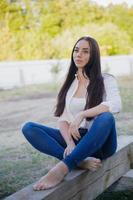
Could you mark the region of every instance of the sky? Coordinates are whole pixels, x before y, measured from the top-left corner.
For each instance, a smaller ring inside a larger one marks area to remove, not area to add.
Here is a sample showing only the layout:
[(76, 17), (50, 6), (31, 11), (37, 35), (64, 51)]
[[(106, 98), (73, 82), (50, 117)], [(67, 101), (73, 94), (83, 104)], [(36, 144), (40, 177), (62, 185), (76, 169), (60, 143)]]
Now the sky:
[(104, 6), (107, 6), (109, 3), (118, 4), (125, 2), (129, 5), (127, 6), (133, 6), (133, 0), (92, 0), (98, 4), (100, 4)]

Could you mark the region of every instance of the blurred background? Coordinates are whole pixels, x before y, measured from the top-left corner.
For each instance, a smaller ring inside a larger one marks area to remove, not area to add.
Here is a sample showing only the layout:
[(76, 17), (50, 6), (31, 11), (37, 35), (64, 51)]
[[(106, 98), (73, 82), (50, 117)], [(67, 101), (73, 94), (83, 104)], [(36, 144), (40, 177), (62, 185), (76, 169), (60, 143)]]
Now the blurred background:
[[(21, 133), (21, 125), (27, 121), (34, 121), (45, 124), (49, 126), (57, 126), (57, 119), (53, 116), (53, 112), (56, 101), (57, 94), (69, 66), (72, 48), (78, 38), (85, 35), (89, 35), (95, 38), (99, 44), (101, 53), (102, 71), (111, 73), (116, 76), (118, 83), (122, 100), (123, 108), (120, 114), (116, 118), (118, 135), (126, 135), (132, 138), (133, 132), (133, 0), (70, 0), (0, 0), (0, 162), (0, 200), (29, 184), (35, 182), (38, 178), (46, 173), (57, 161), (49, 156), (41, 154), (29, 145)], [(133, 193), (128, 191), (119, 193), (112, 193), (107, 191), (103, 196), (99, 197), (99, 200), (124, 200), (133, 199)]]
[(102, 70), (113, 74), (117, 76), (133, 74), (133, 25), (133, 0), (128, 1), (112, 0), (114, 1), (94, 0), (57, 0), (0, 0), (0, 45), (1, 49), (0, 58), (0, 89), (9, 89), (15, 87), (19, 87), (30, 84), (49, 83), (56, 79), (58, 81), (62, 80), (68, 68), (72, 48), (78, 38), (84, 35), (89, 35), (95, 38), (99, 42), (102, 59)]

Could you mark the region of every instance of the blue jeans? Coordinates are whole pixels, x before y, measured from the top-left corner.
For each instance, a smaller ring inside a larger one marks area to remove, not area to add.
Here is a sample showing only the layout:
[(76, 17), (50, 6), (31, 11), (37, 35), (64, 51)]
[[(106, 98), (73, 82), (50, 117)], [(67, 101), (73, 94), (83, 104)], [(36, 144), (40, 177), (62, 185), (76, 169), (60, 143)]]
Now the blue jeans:
[(117, 146), (116, 131), (115, 124), (115, 120), (113, 116), (110, 112), (104, 112), (96, 117), (90, 129), (85, 131), (84, 130), (80, 128), (79, 131), (81, 135), (81, 139), (77, 141), (75, 139), (74, 141), (76, 145), (75, 149), (65, 158), (63, 158), (63, 154), (66, 147), (67, 146), (65, 141), (62, 136), (59, 129), (57, 129), (49, 127), (36, 123), (32, 122), (28, 122), (23, 126), (22, 131), (27, 140), (29, 141), (32, 146), (41, 152), (55, 157), (64, 162), (68, 167), (69, 171), (70, 171), (76, 167), (81, 161), (88, 157), (94, 157), (99, 158), (102, 160), (114, 154), (116, 150)]

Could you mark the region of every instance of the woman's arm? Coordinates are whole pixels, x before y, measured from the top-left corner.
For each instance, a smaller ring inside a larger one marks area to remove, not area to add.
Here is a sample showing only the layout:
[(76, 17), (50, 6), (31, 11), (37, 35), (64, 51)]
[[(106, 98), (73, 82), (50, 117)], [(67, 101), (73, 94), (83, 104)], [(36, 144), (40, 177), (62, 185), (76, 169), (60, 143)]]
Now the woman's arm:
[(81, 123), (85, 118), (90, 117), (94, 117), (104, 112), (109, 112), (109, 107), (105, 105), (101, 104), (98, 105), (92, 108), (88, 109), (85, 110), (78, 113), (75, 117), (72, 123), (70, 124), (69, 129), (71, 129), (71, 134), (73, 134), (72, 132), (78, 133), (77, 132), (77, 131)]
[(84, 118), (90, 117), (94, 117), (104, 112), (109, 112), (116, 113), (120, 112), (121, 108), (121, 100), (117, 83), (116, 79), (112, 76), (110, 75), (106, 75), (104, 78), (105, 93), (105, 97), (106, 97), (100, 104), (92, 108), (82, 111), (76, 115), (76, 116), (72, 124), (74, 126), (75, 123), (76, 127), (78, 127)]
[(89, 109), (79, 112), (75, 117), (73, 121), (73, 122), (70, 123), (69, 128), (69, 134), (73, 136), (76, 140), (79, 140), (80, 136), (80, 134), (78, 128), (79, 128), (81, 123), (85, 118), (90, 117), (94, 117), (104, 112), (108, 112), (109, 111), (109, 107), (105, 105), (99, 104), (99, 105)]
[(100, 103), (109, 107), (109, 111), (114, 114), (117, 113), (119, 113), (122, 107), (121, 99), (119, 90), (116, 78), (114, 76), (107, 74), (105, 74), (104, 77), (105, 94), (103, 101), (103, 102)]
[(104, 112), (109, 112), (110, 111), (108, 106), (101, 104), (98, 105), (92, 108), (88, 109), (85, 110), (81, 112), (82, 120), (85, 118), (90, 117), (94, 117)]
[(63, 137), (66, 142), (67, 146), (64, 151), (63, 158), (64, 158), (72, 152), (75, 147), (75, 144), (73, 140), (71, 135), (70, 134), (68, 130), (69, 130), (69, 123), (66, 121), (63, 121), (59, 122), (59, 128), (61, 133)]
[(71, 135), (70, 134), (68, 130), (69, 130), (69, 123), (66, 121), (59, 121), (59, 127), (61, 134), (63, 137), (67, 145), (69, 145), (69, 144), (74, 142)]

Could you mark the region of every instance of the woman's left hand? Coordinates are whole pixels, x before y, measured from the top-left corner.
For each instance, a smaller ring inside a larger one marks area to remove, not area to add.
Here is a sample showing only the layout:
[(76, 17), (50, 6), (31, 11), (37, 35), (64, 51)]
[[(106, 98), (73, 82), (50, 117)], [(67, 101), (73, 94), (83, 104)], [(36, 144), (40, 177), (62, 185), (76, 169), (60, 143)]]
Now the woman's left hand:
[(81, 137), (79, 132), (78, 129), (80, 125), (83, 120), (84, 116), (83, 118), (83, 112), (81, 112), (77, 114), (74, 119), (73, 122), (71, 122), (69, 126), (69, 130), (68, 130), (71, 136), (73, 136), (74, 139), (79, 140), (80, 138)]

